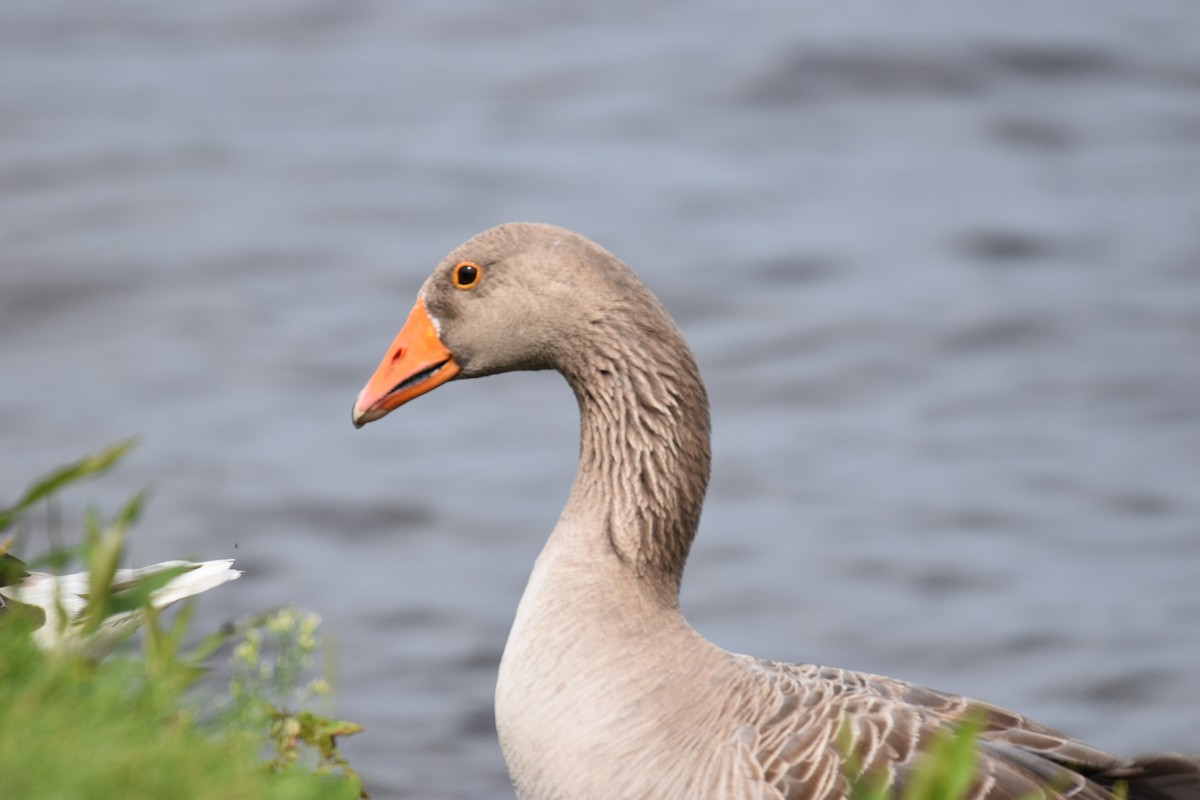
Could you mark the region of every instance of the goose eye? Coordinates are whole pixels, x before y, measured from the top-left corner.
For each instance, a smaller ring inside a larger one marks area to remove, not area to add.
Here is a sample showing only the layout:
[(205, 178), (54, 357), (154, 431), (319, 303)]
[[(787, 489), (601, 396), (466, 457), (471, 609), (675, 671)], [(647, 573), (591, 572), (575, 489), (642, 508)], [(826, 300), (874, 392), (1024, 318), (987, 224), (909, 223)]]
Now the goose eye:
[(456, 288), (463, 289), (471, 289), (475, 287), (481, 279), (483, 271), (481, 267), (474, 263), (465, 261), (460, 263), (453, 269), (453, 282)]

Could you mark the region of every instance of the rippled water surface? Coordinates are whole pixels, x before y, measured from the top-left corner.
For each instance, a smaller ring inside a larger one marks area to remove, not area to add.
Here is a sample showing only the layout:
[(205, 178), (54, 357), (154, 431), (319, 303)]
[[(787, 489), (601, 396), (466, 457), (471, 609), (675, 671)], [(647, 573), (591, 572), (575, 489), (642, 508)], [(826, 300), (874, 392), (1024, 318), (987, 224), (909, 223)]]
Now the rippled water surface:
[(1024, 0), (990, 5), (951, 2), (551, 3), (216, 2), (186, 3), (9, 0), (0, 18), (0, 503), (49, 466), (134, 432), (144, 441), (128, 468), (94, 490), (101, 497), (153, 482), (156, 495), (134, 543), (138, 559), (236, 557), (246, 576), (200, 604), (210, 622), (291, 601), (322, 613), (341, 653), (339, 712), (369, 728), (344, 746), (378, 799), (511, 797), (490, 714), (495, 668), (524, 579), (566, 495), (575, 460), (575, 402), (556, 375), (521, 374), (450, 385), (362, 432), (349, 426), (349, 405), (404, 318), (422, 279), (446, 251), (474, 232), (507, 219), (539, 219), (577, 228), (618, 253), (659, 293), (695, 347), (713, 398), (716, 459), (712, 490), (685, 583), (684, 608), (697, 628), (732, 650), (878, 671), (1009, 705), (1112, 750), (1200, 749), (1200, 11), (1189, 3)]

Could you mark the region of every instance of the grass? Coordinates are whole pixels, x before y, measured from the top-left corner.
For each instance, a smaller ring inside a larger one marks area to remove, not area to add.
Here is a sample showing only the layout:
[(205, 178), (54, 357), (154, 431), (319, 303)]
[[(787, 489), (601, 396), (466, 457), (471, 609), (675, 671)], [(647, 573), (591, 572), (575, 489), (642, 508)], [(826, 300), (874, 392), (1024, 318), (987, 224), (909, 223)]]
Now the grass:
[(119, 660), (93, 666), (75, 658), (59, 658), (40, 652), (28, 636), (4, 635), (0, 653), (0, 767), (6, 796), (28, 798), (129, 798), (133, 797), (212, 798), (357, 798), (357, 788), (343, 777), (323, 776), (298, 768), (273, 770), (264, 765), (260, 756), (261, 740), (249, 730), (223, 730), (201, 725), (182, 697), (175, 682), (150, 679), (135, 661)]
[[(174, 797), (183, 800), (259, 798), (292, 800), (365, 797), (359, 777), (337, 750), (337, 738), (362, 730), (358, 725), (321, 716), (303, 706), (328, 691), (328, 679), (303, 682), (317, 647), (318, 618), (290, 608), (275, 612), (211, 633), (189, 648), (191, 614), (186, 607), (168, 627), (147, 603), (149, 594), (170, 578), (154, 577), (118, 594), (108, 588), (124, 552), (125, 536), (140, 512), (144, 495), (138, 494), (108, 520), (90, 508), (81, 543), (73, 548), (55, 547), (29, 565), (61, 572), (76, 561), (86, 565), (92, 586), (82, 618), (74, 622), (65, 641), (87, 642), (113, 614), (139, 609), (146, 615), (141, 652), (124, 652), (98, 663), (86, 657), (87, 647), (62, 646), (43, 652), (31, 633), (47, 616), (10, 601), (0, 613), (0, 767), (4, 796), (33, 799)], [(132, 446), (127, 441), (71, 464), (34, 483), (14, 505), (0, 511), (0, 534), (17, 526), (28, 539), (30, 511), (50, 503), (51, 513), (59, 493), (116, 465)], [(226, 644), (233, 644), (229, 686), (222, 691), (197, 681), (210, 670), (207, 662)]]
[(844, 758), (844, 772), (850, 784), (849, 800), (960, 800), (968, 795), (975, 781), (978, 761), (978, 740), (983, 727), (982, 719), (968, 718), (955, 727), (947, 726), (936, 731), (900, 790), (892, 784), (890, 776), (886, 770), (865, 771), (855, 751), (852, 731), (848, 724), (844, 724), (839, 732), (838, 746)]

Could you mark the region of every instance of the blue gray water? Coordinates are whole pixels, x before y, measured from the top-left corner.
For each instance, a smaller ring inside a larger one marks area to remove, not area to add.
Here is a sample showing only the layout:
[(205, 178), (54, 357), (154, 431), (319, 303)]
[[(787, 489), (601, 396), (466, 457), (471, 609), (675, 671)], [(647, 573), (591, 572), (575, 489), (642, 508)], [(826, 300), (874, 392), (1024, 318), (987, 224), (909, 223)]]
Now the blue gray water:
[(574, 401), (557, 376), (522, 374), (451, 385), (360, 432), (350, 427), (349, 405), (406, 315), (421, 280), (446, 251), (476, 231), (511, 218), (550, 221), (580, 230), (623, 256), (665, 300), (695, 348), (713, 397), (716, 459), (711, 495), (685, 582), (684, 608), (699, 630), (732, 650), (878, 671), (1006, 704), (1113, 750), (1200, 749), (1200, 10), (1192, 2), (1087, 0), (620, 3), (490, 2), (5, 0), (0, 14), (0, 498), (12, 498), (33, 474), (134, 432), (143, 442), (127, 468), (90, 492), (102, 498), (152, 482), (155, 496), (134, 542), (137, 559), (236, 557), (246, 576), (200, 603), (209, 622), (292, 601), (322, 614), (340, 652), (339, 713), (369, 728), (344, 746), (378, 799), (511, 797), (490, 717), (495, 666), (527, 572), (566, 495), (576, 454)]

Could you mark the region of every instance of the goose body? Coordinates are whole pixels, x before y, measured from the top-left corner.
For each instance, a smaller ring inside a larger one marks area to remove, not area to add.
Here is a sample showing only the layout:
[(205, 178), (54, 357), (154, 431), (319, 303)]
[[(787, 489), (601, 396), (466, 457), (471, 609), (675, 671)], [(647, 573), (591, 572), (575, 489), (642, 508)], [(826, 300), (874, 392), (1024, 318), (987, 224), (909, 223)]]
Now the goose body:
[[(32, 635), (42, 649), (76, 648), (90, 658), (98, 660), (109, 654), (144, 621), (144, 612), (139, 609), (116, 613), (104, 619), (96, 630), (84, 634), (82, 617), (87, 606), (90, 578), (87, 572), (58, 575), (26, 571), (17, 559), (5, 555), (0, 586), (0, 608), (6, 599), (36, 608), (45, 619)], [(118, 569), (113, 576), (110, 589), (116, 595), (133, 587), (140, 581), (170, 570), (180, 572), (150, 594), (150, 603), (157, 610), (240, 577), (241, 572), (232, 568), (233, 560), (197, 562), (174, 560), (134, 569)]]
[(452, 379), (531, 369), (555, 369), (564, 375), (578, 400), (581, 422), (580, 465), (566, 506), (533, 569), (501, 660), (496, 692), (496, 728), (516, 792), (523, 800), (570, 798), (776, 798), (847, 798), (850, 789), (838, 730), (849, 732), (851, 749), (868, 775), (884, 774), (901, 787), (935, 734), (978, 716), (984, 725), (971, 798), (1019, 798), (1034, 794), (1108, 800), (1117, 781), (1127, 781), (1131, 799), (1200, 800), (1200, 764), (1182, 756), (1114, 757), (1002, 708), (875, 675), (809, 665), (776, 663), (728, 652), (702, 638), (684, 619), (678, 603), (680, 581), (706, 490), (710, 462), (708, 401), (694, 358), (668, 313), (639, 279), (615, 256), (579, 234), (545, 224), (511, 223), (483, 232), (449, 254), (426, 281), (407, 322), (355, 402), (353, 417), (359, 427)]

